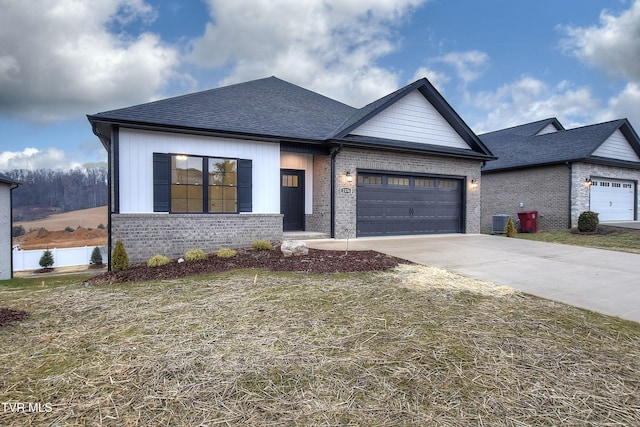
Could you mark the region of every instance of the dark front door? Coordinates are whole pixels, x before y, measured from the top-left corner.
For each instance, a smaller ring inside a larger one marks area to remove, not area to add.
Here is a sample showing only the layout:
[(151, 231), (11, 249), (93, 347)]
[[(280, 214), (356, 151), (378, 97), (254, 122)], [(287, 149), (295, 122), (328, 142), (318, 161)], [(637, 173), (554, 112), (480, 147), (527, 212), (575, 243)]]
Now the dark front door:
[(304, 196), (305, 192), (304, 185), (304, 170), (295, 170), (283, 169), (281, 172), (281, 212), (284, 216), (283, 223), (283, 231), (299, 231), (304, 230)]

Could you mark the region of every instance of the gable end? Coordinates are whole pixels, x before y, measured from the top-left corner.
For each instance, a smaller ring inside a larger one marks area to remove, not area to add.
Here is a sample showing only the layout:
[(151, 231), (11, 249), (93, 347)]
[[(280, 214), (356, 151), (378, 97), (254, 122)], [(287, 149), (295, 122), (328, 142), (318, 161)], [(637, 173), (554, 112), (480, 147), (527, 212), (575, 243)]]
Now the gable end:
[(363, 136), (383, 139), (404, 141), (471, 150), (471, 148), (461, 137), (430, 102), (418, 90), (414, 90), (403, 97), (350, 132), (351, 135)]
[(602, 157), (634, 162), (640, 162), (640, 157), (632, 147), (627, 139), (623, 134), (619, 128), (614, 133), (601, 144), (592, 154), (592, 156)]

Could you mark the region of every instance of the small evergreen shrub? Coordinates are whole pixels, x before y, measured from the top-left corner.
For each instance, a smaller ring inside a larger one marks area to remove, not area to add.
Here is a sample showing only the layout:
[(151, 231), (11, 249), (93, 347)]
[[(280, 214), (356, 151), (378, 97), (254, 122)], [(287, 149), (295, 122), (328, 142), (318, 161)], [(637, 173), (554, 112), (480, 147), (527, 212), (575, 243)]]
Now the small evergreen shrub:
[(67, 232), (72, 232), (75, 230), (72, 227), (68, 226), (63, 229)]
[(25, 230), (23, 226), (22, 225), (12, 226), (12, 237), (16, 237), (21, 236), (25, 234)]
[(203, 250), (199, 249), (191, 249), (193, 250), (188, 250), (185, 254), (184, 259), (189, 262), (194, 261), (198, 261), (207, 259), (207, 255)]
[(39, 261), (39, 265), (43, 268), (50, 268), (54, 263), (54, 258), (52, 252), (48, 249), (46, 249), (42, 255)]
[(99, 229), (105, 229), (105, 226), (101, 223), (96, 227)]
[(95, 246), (91, 254), (90, 263), (92, 265), (101, 265), (103, 264), (103, 260), (101, 252), (99, 247)]
[(217, 251), (217, 257), (222, 258), (231, 258), (236, 256), (238, 251), (231, 249), (226, 248), (222, 248)]
[(267, 240), (256, 240), (252, 242), (252, 248), (257, 251), (262, 250), (269, 250), (273, 249), (271, 243)]
[(168, 257), (164, 256), (165, 255), (156, 254), (149, 259), (147, 263), (148, 268), (149, 267), (156, 267), (164, 265), (169, 264), (170, 261)]
[(591, 211), (585, 211), (580, 214), (578, 221), (578, 230), (581, 232), (596, 232), (599, 222), (598, 213)]
[(112, 271), (118, 271), (127, 269), (129, 265), (128, 256), (123, 243), (120, 239), (117, 239), (113, 250), (112, 257)]
[(517, 231), (514, 223), (511, 217), (509, 215), (507, 222), (505, 226), (505, 233), (507, 237), (516, 237), (517, 235)]

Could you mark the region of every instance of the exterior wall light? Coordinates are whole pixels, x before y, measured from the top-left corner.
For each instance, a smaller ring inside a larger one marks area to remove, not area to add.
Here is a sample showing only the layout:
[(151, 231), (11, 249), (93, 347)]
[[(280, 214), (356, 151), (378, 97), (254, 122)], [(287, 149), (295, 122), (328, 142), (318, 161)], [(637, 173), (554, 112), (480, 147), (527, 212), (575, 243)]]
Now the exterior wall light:
[(590, 179), (589, 177), (585, 179), (585, 185), (588, 187), (590, 187), (593, 183), (591, 179), (591, 177)]
[(478, 187), (478, 183), (476, 178), (472, 178), (474, 179), (471, 179), (470, 184), (471, 182), (471, 187), (475, 189), (476, 188)]
[(347, 170), (346, 175), (346, 180), (349, 184), (350, 183), (353, 181), (353, 178), (349, 170), (348, 172)]

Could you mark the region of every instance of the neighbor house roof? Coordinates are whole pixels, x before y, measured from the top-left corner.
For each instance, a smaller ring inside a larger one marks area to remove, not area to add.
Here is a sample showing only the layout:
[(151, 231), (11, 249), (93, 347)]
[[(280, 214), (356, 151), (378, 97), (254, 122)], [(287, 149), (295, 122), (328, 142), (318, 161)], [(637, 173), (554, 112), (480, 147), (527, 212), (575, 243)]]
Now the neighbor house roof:
[[(426, 79), (421, 79), (360, 109), (355, 108), (274, 77), (261, 79), (120, 109), (103, 112), (88, 116), (96, 134), (104, 141), (109, 138), (111, 125), (117, 125), (151, 129), (226, 135), (230, 137), (252, 137), (285, 142), (338, 143), (394, 149), (438, 153), (488, 159), (493, 159), (491, 153)], [(459, 150), (425, 144), (350, 136), (349, 132), (372, 116), (380, 112), (413, 90), (419, 90), (467, 143), (473, 150)]]
[(5, 175), (0, 173), (0, 181), (1, 183), (12, 184), (21, 184), (21, 182), (15, 180)]
[[(615, 159), (610, 159), (592, 155), (617, 129), (622, 132), (638, 155), (640, 155), (640, 140), (627, 119), (622, 119), (566, 130), (560, 124), (556, 118), (552, 118), (527, 124), (480, 135), (480, 138), (498, 159), (488, 163), (483, 168), (483, 172), (513, 169), (544, 165), (581, 161), (608, 163), (616, 162)], [(549, 124), (560, 125), (558, 131), (550, 133), (537, 134)], [(620, 165), (636, 167), (640, 165), (632, 162), (618, 161)]]

